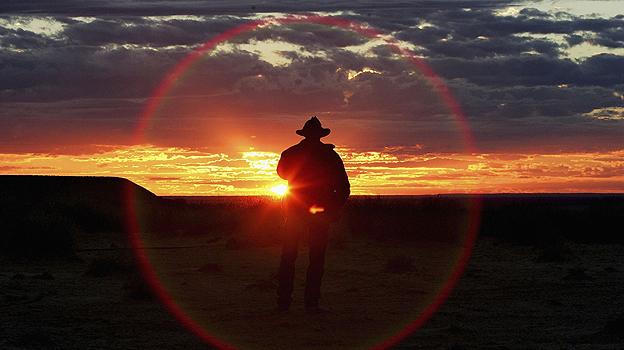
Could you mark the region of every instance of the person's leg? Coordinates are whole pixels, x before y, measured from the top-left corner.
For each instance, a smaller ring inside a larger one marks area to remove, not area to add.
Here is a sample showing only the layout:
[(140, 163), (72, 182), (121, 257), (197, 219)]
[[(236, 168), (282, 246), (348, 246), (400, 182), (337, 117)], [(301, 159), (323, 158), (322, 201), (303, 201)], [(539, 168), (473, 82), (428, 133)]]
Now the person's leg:
[(277, 292), (278, 300), (277, 299), (278, 308), (282, 310), (287, 310), (292, 302), (292, 295), (294, 282), (295, 268), (295, 263), (298, 252), (298, 242), (301, 235), (301, 224), (293, 217), (289, 217), (286, 222), (285, 233), (283, 238), (282, 253), (278, 273), (278, 277), (279, 283)]
[(306, 308), (310, 309), (314, 309), (318, 308), (318, 304), (320, 297), (320, 292), (321, 282), (324, 270), (325, 254), (327, 245), (329, 224), (323, 222), (317, 222), (311, 225), (309, 241), (309, 264), (307, 272), (305, 291), (305, 296), (304, 296)]

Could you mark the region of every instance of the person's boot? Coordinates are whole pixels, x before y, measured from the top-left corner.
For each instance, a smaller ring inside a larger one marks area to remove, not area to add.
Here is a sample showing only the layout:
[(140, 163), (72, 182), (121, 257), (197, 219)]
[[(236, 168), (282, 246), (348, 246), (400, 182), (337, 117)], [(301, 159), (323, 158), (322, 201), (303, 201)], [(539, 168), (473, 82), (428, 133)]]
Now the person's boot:
[(324, 314), (329, 312), (329, 311), (319, 306), (318, 301), (316, 302), (306, 302), (305, 305), (305, 309), (306, 313), (311, 314)]

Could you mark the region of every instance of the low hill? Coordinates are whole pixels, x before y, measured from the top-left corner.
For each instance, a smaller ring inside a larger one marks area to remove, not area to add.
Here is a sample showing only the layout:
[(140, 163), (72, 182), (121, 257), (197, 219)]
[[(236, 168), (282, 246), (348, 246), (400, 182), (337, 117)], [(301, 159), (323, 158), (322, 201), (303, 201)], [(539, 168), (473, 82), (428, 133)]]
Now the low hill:
[(129, 190), (148, 200), (157, 200), (157, 196), (146, 189), (125, 178), (117, 177), (83, 176), (49, 176), (27, 175), (0, 175), (0, 191), (2, 203), (10, 202), (19, 203), (27, 202), (32, 205), (42, 201), (58, 201), (101, 203), (109, 205), (120, 205), (124, 197), (124, 193)]
[(127, 209), (126, 199), (130, 194), (138, 202), (148, 206), (156, 205), (161, 200), (156, 195), (126, 179), (117, 177), (47, 176), (24, 176), (2, 175), (0, 179), (0, 219), (3, 225), (0, 235), (0, 253), (22, 256), (58, 255), (64, 256), (70, 254), (76, 232), (89, 232), (100, 231), (123, 232), (125, 228)]

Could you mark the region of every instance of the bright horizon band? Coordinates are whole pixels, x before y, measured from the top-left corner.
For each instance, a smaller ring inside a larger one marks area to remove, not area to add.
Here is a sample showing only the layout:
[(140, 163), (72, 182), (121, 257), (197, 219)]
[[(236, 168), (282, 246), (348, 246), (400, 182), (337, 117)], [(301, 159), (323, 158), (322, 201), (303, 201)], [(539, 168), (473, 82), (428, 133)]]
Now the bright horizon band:
[[(379, 194), (410, 195), (448, 193), (576, 193), (624, 193), (624, 175), (618, 169), (624, 151), (535, 154), (506, 153), (397, 155), (387, 152), (361, 152), (338, 148), (338, 152), (343, 158), (352, 183), (353, 194)], [(283, 185), (275, 171), (279, 153), (253, 151), (230, 155), (205, 152), (183, 148), (137, 145), (133, 146), (101, 146), (101, 152), (81, 154), (0, 154), (0, 174), (39, 175), (118, 176), (128, 178), (158, 195), (166, 196), (187, 195), (274, 195), (272, 188)]]

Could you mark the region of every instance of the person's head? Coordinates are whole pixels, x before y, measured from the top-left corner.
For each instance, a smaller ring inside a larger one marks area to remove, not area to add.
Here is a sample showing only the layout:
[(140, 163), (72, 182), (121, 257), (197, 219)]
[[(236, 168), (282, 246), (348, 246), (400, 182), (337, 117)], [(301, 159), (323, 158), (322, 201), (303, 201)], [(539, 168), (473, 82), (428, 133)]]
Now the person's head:
[(330, 134), (331, 130), (328, 128), (323, 128), (319, 120), (316, 116), (312, 116), (304, 125), (303, 128), (296, 131), (297, 135), (303, 136), (307, 139), (316, 140), (320, 140), (320, 138), (324, 137)]

